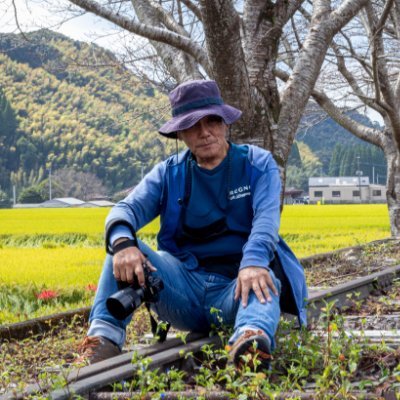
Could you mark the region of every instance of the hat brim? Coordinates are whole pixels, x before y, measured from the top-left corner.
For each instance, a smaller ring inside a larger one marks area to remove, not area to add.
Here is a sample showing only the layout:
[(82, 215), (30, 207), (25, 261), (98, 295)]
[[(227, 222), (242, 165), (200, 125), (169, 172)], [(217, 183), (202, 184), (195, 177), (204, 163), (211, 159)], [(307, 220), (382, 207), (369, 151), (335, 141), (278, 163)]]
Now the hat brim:
[(240, 110), (228, 105), (224, 104), (222, 105), (212, 105), (192, 110), (174, 117), (163, 125), (159, 130), (159, 133), (164, 136), (170, 138), (177, 138), (177, 132), (187, 129), (195, 125), (198, 121), (206, 116), (213, 115), (219, 116), (224, 120), (225, 124), (229, 125), (237, 121), (241, 117), (242, 113)]

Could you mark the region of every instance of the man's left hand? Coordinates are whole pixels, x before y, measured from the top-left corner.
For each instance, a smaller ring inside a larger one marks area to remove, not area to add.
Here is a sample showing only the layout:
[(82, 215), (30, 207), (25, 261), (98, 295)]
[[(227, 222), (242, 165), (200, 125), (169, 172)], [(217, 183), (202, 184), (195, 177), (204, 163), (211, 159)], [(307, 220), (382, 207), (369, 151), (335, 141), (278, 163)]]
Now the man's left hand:
[(248, 299), (250, 290), (253, 290), (260, 302), (265, 304), (265, 301), (272, 301), (270, 291), (271, 291), (278, 296), (278, 292), (267, 269), (260, 267), (255, 267), (247, 267), (239, 271), (235, 293), (235, 300), (241, 298), (243, 307), (246, 307), (248, 303)]

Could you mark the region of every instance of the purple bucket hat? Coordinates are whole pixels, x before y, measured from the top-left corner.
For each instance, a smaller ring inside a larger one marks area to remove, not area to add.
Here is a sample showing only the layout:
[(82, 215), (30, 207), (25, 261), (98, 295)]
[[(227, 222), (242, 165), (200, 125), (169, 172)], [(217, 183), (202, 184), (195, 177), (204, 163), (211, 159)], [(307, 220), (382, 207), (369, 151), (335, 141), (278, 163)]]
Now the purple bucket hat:
[(169, 97), (172, 109), (172, 119), (167, 122), (159, 129), (159, 133), (169, 138), (177, 138), (177, 132), (191, 127), (204, 117), (210, 115), (216, 115), (221, 117), (227, 125), (231, 124), (238, 120), (242, 113), (240, 110), (228, 105), (224, 103), (221, 97), (220, 91), (215, 81), (211, 80), (193, 80), (182, 83), (170, 92)]

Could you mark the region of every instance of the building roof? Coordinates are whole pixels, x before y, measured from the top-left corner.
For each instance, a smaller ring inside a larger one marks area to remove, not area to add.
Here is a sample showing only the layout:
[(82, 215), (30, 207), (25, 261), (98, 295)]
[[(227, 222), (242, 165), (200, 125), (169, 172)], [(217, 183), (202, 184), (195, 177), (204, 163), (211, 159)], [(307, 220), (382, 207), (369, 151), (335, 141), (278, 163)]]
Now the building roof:
[(290, 188), (286, 188), (284, 192), (285, 195), (294, 195), (303, 193), (303, 190), (302, 189), (298, 189), (293, 187), (288, 187)]
[(18, 203), (13, 205), (13, 208), (39, 208), (40, 206), (40, 202), (39, 204), (33, 203)]
[(93, 201), (89, 201), (85, 204), (89, 204), (100, 207), (110, 207), (115, 205), (115, 203), (105, 200), (91, 200)]
[(314, 186), (318, 187), (325, 186), (349, 186), (368, 185), (370, 184), (368, 176), (362, 176), (360, 177), (357, 176), (353, 177), (309, 177), (309, 185), (310, 187)]
[(50, 200), (46, 201), (40, 204), (43, 206), (54, 204), (60, 204), (68, 206), (74, 206), (84, 204), (85, 202), (79, 199), (74, 198), (70, 197), (66, 197), (68, 198), (57, 198)]

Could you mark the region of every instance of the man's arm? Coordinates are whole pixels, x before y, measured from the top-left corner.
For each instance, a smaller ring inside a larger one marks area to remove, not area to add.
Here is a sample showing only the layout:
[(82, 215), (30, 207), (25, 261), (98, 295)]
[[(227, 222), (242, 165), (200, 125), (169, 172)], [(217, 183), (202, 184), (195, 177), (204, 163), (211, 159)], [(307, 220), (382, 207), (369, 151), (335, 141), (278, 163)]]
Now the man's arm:
[(249, 293), (252, 289), (260, 302), (271, 301), (271, 292), (278, 296), (278, 291), (274, 285), (269, 272), (269, 264), (273, 260), (277, 242), (279, 238), (278, 234), (280, 221), (280, 197), (281, 185), (278, 166), (271, 156), (270, 156), (263, 172), (256, 184), (253, 194), (253, 209), (254, 215), (252, 223), (252, 229), (247, 242), (243, 249), (243, 255), (237, 280), (237, 284), (235, 294), (235, 300), (241, 298), (243, 307), (247, 307)]
[(139, 285), (143, 286), (145, 282), (143, 266), (145, 262), (152, 271), (156, 269), (147, 261), (145, 256), (137, 246), (136, 231), (159, 215), (160, 211), (163, 186), (163, 175), (165, 172), (165, 163), (161, 163), (156, 166), (125, 199), (112, 208), (106, 220), (106, 246), (107, 252), (113, 255), (113, 271), (115, 279), (132, 283), (136, 275)]

